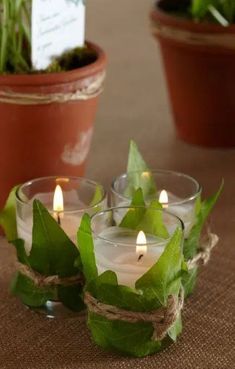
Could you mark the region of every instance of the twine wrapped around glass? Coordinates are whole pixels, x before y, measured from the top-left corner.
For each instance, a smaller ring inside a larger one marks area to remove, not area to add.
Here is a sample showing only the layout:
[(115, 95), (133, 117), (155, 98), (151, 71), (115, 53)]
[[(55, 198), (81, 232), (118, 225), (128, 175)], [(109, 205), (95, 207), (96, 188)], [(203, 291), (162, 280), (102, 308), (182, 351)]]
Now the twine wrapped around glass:
[[(88, 311), (88, 326), (96, 343), (103, 348), (113, 350), (137, 357), (142, 357), (161, 350), (171, 342), (176, 340), (182, 329), (181, 318), (181, 311), (183, 307), (184, 293), (181, 282), (182, 276), (185, 272), (183, 260), (183, 223), (174, 215), (150, 206), (131, 206), (114, 208), (96, 214), (91, 219), (86, 214), (83, 218), (78, 234), (78, 240), (86, 283), (84, 295)], [(121, 222), (117, 221), (117, 215), (121, 212), (125, 214)]]
[(77, 245), (77, 231), (83, 214), (88, 213), (92, 215), (106, 207), (106, 194), (102, 186), (85, 178), (63, 177), (49, 177), (30, 181), (20, 186), (16, 192), (16, 215), (18, 239), (13, 242), (17, 250), (18, 264), (18, 271), (12, 284), (12, 292), (20, 298), (25, 305), (38, 312), (45, 314), (49, 317), (61, 317), (73, 315), (84, 309), (82, 294), (85, 281), (82, 272), (80, 254)]

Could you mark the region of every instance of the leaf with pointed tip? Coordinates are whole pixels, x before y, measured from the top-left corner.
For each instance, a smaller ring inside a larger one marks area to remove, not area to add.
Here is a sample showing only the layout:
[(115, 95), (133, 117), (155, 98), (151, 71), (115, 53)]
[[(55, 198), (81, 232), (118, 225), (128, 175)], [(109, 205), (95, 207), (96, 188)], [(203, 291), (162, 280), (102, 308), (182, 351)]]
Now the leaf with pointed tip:
[(145, 233), (148, 233), (156, 236), (163, 239), (167, 239), (169, 238), (169, 234), (163, 220), (162, 206), (161, 205), (157, 200), (154, 200), (146, 209), (146, 210), (140, 222), (136, 228), (138, 230), (144, 230)]
[[(173, 292), (172, 284), (174, 281), (174, 291), (176, 295), (179, 291), (181, 278), (180, 277), (182, 262), (182, 253), (181, 248), (183, 236), (182, 230), (178, 228), (174, 234), (165, 248), (164, 252), (160, 257), (156, 264), (148, 271), (138, 280), (136, 282), (136, 289), (140, 289), (144, 291), (145, 289), (152, 290), (152, 293), (155, 294), (158, 299), (162, 305), (166, 305), (168, 294), (169, 296), (169, 291)], [(175, 285), (175, 281), (177, 282)]]
[(33, 237), (32, 248), (29, 257), (29, 261), (32, 268), (38, 272), (46, 276), (53, 275), (57, 275), (60, 277), (69, 277), (77, 274), (78, 270), (74, 265), (75, 260), (79, 257), (79, 251), (67, 235), (39, 200), (34, 200), (33, 207)]
[(137, 227), (143, 217), (144, 214), (146, 210), (145, 205), (142, 188), (141, 190), (140, 188), (135, 191), (130, 207), (130, 208), (126, 214), (125, 215), (119, 226), (120, 227), (134, 229)]
[(15, 200), (16, 192), (19, 186), (15, 186), (11, 191), (7, 200), (4, 208), (0, 213), (0, 224), (4, 230), (6, 236), (9, 242), (17, 238), (17, 234), (16, 215), (16, 207)]
[(129, 152), (127, 169), (128, 177), (128, 187), (126, 191), (125, 196), (132, 197), (134, 192), (139, 188), (141, 188), (145, 197), (156, 194), (157, 192), (156, 185), (152, 175), (138, 148), (136, 143), (132, 139), (130, 142), (130, 147)]
[(160, 238), (166, 239), (169, 238), (169, 234), (163, 221), (162, 205), (156, 200), (153, 200), (151, 204), (147, 208), (145, 205), (142, 189), (138, 189), (134, 194), (130, 207), (129, 211), (125, 215), (119, 226), (120, 227), (138, 230), (147, 233), (158, 236)]

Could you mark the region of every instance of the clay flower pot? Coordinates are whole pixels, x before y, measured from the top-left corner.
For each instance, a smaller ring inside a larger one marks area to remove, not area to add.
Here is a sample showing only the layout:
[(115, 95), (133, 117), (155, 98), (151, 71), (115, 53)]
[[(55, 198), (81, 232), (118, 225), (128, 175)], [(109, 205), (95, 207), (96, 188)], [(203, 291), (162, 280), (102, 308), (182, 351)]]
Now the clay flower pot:
[(97, 53), (97, 60), (87, 66), (66, 72), (48, 74), (20, 75), (0, 75), (0, 148), (1, 152), (0, 159), (0, 208), (3, 205), (10, 189), (15, 185), (37, 177), (54, 175), (83, 176), (86, 160), (90, 146), (98, 100), (98, 96), (101, 92), (105, 74), (106, 60), (105, 53), (95, 44), (87, 43), (89, 47)]
[(178, 135), (184, 140), (190, 143), (207, 146), (222, 147), (235, 146), (235, 105), (234, 101), (235, 91), (235, 26), (224, 27), (216, 24), (206, 23), (198, 23), (176, 16), (168, 12), (169, 1), (157, 1), (155, 8), (151, 13), (153, 32), (160, 44), (174, 119)]

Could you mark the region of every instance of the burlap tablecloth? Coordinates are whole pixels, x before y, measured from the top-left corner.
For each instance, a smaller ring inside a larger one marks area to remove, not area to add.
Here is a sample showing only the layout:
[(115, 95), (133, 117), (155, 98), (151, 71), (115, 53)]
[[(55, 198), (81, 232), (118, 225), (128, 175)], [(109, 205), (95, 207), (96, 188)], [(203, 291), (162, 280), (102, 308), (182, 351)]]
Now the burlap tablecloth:
[(152, 0), (125, 0), (120, 1), (102, 0), (88, 1), (88, 37), (103, 46), (109, 57), (109, 68), (106, 89), (101, 99), (100, 109), (97, 120), (87, 176), (100, 181), (108, 186), (112, 178), (125, 170), (129, 139), (133, 138), (137, 141), (147, 160), (153, 168), (166, 168), (182, 171), (192, 175), (200, 181), (206, 194), (216, 191), (222, 176), (225, 180), (225, 190), (213, 216), (213, 227), (219, 235), (221, 240), (214, 252), (209, 265), (203, 268), (195, 294), (187, 301), (183, 315), (184, 331), (177, 343), (158, 355), (143, 359), (130, 359), (107, 353), (93, 345), (83, 319), (57, 320), (48, 320), (25, 309), (18, 300), (10, 296), (8, 290), (10, 279), (14, 269), (14, 248), (0, 239), (0, 369), (104, 369), (108, 368), (159, 369), (235, 369), (235, 175), (235, 150), (208, 150), (190, 146), (179, 141), (175, 136), (167, 102), (165, 85), (158, 51), (155, 41), (151, 38), (148, 26), (148, 13)]

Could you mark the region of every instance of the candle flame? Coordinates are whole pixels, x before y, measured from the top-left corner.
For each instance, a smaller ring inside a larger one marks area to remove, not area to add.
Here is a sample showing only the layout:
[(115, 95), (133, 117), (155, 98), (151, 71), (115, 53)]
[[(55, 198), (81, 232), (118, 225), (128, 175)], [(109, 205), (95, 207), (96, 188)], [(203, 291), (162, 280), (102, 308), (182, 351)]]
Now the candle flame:
[(53, 201), (53, 211), (57, 213), (63, 212), (64, 210), (64, 202), (62, 189), (60, 185), (57, 185), (55, 189)]
[(162, 204), (163, 208), (167, 208), (168, 207), (168, 203), (169, 199), (168, 198), (168, 194), (166, 190), (162, 190), (159, 197), (159, 202)]
[(136, 244), (137, 244), (136, 249), (136, 253), (140, 255), (141, 254), (146, 254), (147, 250), (146, 242), (147, 244), (147, 242), (145, 234), (143, 231), (140, 231), (137, 237)]

